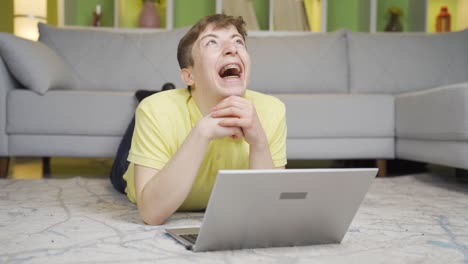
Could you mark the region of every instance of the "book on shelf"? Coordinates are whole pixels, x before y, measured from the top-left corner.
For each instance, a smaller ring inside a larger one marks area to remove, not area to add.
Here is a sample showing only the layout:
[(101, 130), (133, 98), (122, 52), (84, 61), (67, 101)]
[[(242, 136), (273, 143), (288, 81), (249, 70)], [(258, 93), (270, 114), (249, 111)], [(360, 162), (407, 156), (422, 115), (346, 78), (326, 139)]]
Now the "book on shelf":
[(310, 31), (309, 23), (305, 6), (304, 0), (273, 0), (273, 29), (279, 31)]
[(306, 12), (307, 21), (309, 26), (310, 31), (319, 32), (321, 31), (321, 0), (307, 0), (309, 1), (304, 1), (304, 5)]
[(247, 30), (258, 30), (260, 29), (253, 2), (252, 0), (224, 0), (222, 4), (222, 9), (223, 13), (227, 15), (238, 16), (242, 16), (245, 22), (246, 22), (246, 26)]

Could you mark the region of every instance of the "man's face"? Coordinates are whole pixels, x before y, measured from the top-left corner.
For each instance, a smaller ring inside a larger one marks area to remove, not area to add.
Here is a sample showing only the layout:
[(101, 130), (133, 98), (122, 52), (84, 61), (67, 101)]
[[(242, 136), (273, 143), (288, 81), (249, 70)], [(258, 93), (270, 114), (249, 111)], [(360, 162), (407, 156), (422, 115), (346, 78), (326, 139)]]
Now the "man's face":
[(192, 68), (192, 76), (195, 86), (195, 90), (199, 90), (204, 93), (211, 93), (217, 99), (221, 99), (233, 95), (243, 96), (246, 88), (250, 69), (250, 58), (246, 49), (244, 40), (233, 24), (226, 28), (222, 28), (214, 29), (213, 25), (208, 25), (193, 45), (192, 49), (192, 53), (194, 64)]

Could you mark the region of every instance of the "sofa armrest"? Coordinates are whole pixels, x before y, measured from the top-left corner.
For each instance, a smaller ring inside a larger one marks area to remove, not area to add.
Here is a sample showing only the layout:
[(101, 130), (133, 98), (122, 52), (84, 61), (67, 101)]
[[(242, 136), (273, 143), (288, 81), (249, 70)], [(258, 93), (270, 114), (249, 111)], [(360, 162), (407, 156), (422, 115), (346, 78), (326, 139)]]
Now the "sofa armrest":
[(415, 92), (400, 94), (396, 96), (395, 104), (396, 110), (396, 134), (397, 138), (413, 139), (432, 140), (468, 141), (468, 83), (459, 83), (451, 85)]
[(10, 154), (8, 151), (8, 136), (6, 131), (7, 111), (7, 96), (9, 92), (19, 85), (11, 75), (7, 69), (2, 57), (0, 57), (0, 156), (9, 156)]

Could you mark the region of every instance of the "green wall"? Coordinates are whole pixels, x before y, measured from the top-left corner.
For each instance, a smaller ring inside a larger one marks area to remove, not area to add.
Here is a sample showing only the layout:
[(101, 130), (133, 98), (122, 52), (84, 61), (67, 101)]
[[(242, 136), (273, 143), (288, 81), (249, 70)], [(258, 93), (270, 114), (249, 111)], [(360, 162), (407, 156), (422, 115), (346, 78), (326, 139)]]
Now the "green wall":
[(0, 0), (1, 1), (0, 8), (0, 32), (7, 32), (12, 33), (13, 31), (13, 0)]
[(56, 26), (58, 25), (58, 9), (57, 0), (47, 0), (47, 24), (53, 25)]
[(369, 32), (370, 30), (370, 13), (371, 11), (370, 0), (362, 0), (358, 2), (358, 21), (357, 23), (358, 27), (358, 31), (363, 32)]
[(65, 10), (65, 25), (88, 26), (92, 26), (93, 18), (93, 13), (97, 5), (101, 5), (102, 19), (101, 26), (106, 27), (114, 27), (114, 0), (85, 0), (87, 1), (79, 0), (64, 0)]
[(207, 15), (214, 14), (216, 10), (216, 5), (215, 1), (211, 0), (199, 0), (195, 1), (191, 0), (174, 0), (174, 27), (180, 27), (193, 25), (196, 21), (203, 17)]
[(370, 4), (370, 0), (328, 0), (327, 5), (328, 14), (327, 15), (327, 31), (333, 31), (344, 28), (354, 31), (369, 31), (369, 20)]
[(403, 29), (406, 31), (415, 32), (418, 32), (425, 31), (426, 25), (426, 20), (425, 22), (426, 16), (426, 9), (427, 5), (426, 0), (413, 0), (408, 2), (408, 11), (406, 16), (406, 20), (408, 25), (408, 27)]

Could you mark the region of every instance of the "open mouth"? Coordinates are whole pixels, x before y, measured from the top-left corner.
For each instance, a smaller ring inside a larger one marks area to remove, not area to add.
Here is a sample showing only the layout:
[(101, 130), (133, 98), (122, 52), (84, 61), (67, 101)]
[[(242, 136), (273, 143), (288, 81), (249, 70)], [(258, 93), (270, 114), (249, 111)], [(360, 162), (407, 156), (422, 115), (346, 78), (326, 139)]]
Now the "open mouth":
[(218, 73), (220, 77), (224, 79), (225, 78), (229, 79), (232, 78), (240, 78), (241, 76), (242, 71), (240, 65), (238, 64), (232, 63), (234, 64), (230, 64), (226, 65), (220, 69), (219, 73)]

